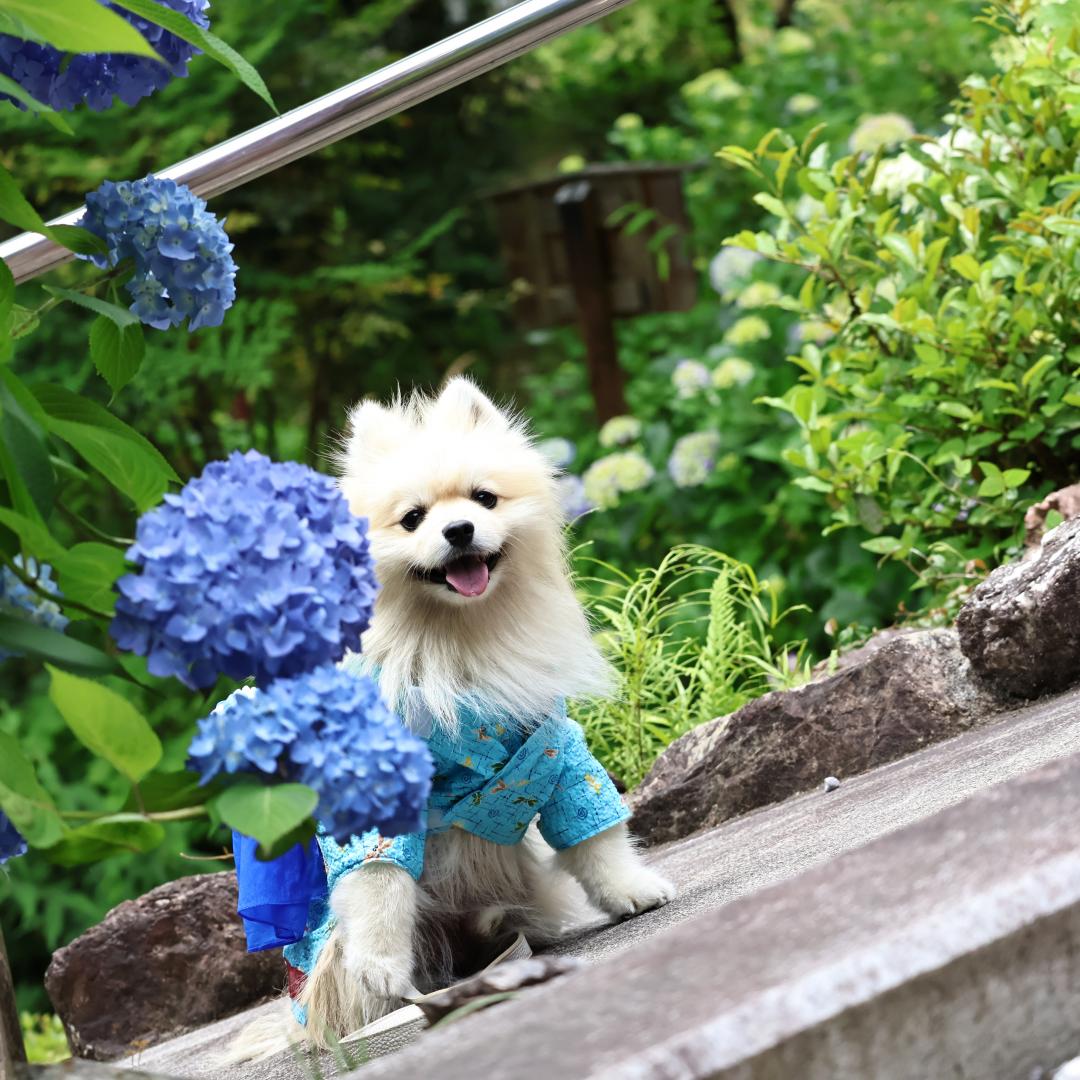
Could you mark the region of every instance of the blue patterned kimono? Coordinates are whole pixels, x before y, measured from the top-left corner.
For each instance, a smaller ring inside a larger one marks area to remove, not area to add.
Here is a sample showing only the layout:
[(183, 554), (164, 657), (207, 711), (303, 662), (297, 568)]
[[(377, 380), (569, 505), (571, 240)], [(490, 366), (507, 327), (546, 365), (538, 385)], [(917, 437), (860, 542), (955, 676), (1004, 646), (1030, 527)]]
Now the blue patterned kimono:
[[(629, 818), (629, 812), (603, 767), (588, 750), (581, 727), (567, 717), (564, 704), (536, 728), (524, 731), (505, 716), (465, 704), (459, 707), (459, 731), (451, 733), (434, 724), (426, 738), (435, 762), (427, 831), (387, 838), (372, 830), (342, 845), (324, 834), (317, 837), (322, 862), (301, 846), (271, 863), (256, 863), (253, 841), (235, 836), (241, 910), (251, 950), (284, 944), (291, 994), (295, 997), (334, 928), (328, 897), (341, 877), (368, 862), (387, 862), (401, 867), (417, 880), (422, 874), (426, 835), (458, 827), (497, 844), (518, 843), (535, 816), (543, 838), (556, 850), (574, 846)], [(302, 927), (296, 917), (301, 910), (307, 912)]]

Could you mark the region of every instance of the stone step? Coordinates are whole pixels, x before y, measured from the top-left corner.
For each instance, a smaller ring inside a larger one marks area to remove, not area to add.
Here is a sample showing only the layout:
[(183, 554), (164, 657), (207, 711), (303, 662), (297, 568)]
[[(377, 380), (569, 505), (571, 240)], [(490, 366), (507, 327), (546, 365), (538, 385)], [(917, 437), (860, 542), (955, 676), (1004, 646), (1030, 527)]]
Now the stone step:
[[(618, 925), (593, 928), (558, 949), (591, 960), (591, 966), (484, 1013), (430, 1032), (414, 1047), (364, 1067), (365, 1079), (437, 1075), (443, 1080), (483, 1077), (650, 1077), (1027, 1077), (1034, 1066), (1062, 1062), (1080, 1050), (1080, 855), (1071, 845), (1080, 804), (1080, 691), (1005, 714), (998, 722), (847, 781), (837, 791), (801, 796), (651, 852), (651, 861), (679, 882), (682, 895), (666, 908)], [(291, 1054), (259, 1065), (224, 1071), (217, 1056), (250, 1015), (244, 1014), (143, 1052), (131, 1064), (180, 1077), (297, 1078), (304, 1077)]]

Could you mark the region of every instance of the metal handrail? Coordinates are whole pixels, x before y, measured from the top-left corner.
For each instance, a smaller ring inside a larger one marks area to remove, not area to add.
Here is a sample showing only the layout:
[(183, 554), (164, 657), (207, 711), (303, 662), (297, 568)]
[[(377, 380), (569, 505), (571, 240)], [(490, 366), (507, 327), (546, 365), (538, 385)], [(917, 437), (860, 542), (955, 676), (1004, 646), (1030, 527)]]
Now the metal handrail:
[[(197, 194), (207, 199), (242, 185), (507, 62), (549, 40), (625, 5), (632, 0), (524, 0), (512, 7), (319, 98), (154, 174), (187, 184)], [(43, 236), (28, 231), (0, 245), (0, 255), (18, 282), (29, 280), (73, 258), (72, 253)], [(48, 223), (75, 224), (85, 211), (83, 206)]]

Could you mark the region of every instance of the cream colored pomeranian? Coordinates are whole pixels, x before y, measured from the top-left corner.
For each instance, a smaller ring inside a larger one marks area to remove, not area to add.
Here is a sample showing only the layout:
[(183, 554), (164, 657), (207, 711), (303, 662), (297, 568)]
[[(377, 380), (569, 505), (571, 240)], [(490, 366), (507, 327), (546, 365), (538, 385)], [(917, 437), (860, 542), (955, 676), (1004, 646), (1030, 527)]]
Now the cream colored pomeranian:
[[(579, 728), (565, 717), (565, 699), (609, 692), (612, 675), (597, 649), (569, 578), (555, 470), (531, 442), (522, 421), (498, 409), (472, 382), (455, 377), (435, 399), (417, 394), (386, 406), (368, 400), (354, 408), (340, 459), (342, 488), (354, 513), (366, 517), (380, 590), (362, 656), (345, 661), (376, 674), (384, 697), (431, 746), (437, 764), (426, 833), (412, 839), (411, 855), (393, 855), (393, 840), (369, 836), (327, 856), (331, 892), (324, 940), (301, 979), (294, 1003), (306, 1020), (304, 1038), (321, 1045), (327, 1033), (346, 1034), (400, 1006), (404, 996), (445, 985), (460, 968), (454, 953), (463, 938), (491, 939), (508, 930), (523, 930), (531, 942), (550, 940), (591, 905), (611, 917), (626, 917), (666, 904), (675, 888), (640, 861), (626, 829), (624, 808), (602, 768), (587, 752)], [(276, 1050), (283, 1030), (279, 1020), (277, 1038), (253, 1032), (242, 1038), (234, 1058)]]

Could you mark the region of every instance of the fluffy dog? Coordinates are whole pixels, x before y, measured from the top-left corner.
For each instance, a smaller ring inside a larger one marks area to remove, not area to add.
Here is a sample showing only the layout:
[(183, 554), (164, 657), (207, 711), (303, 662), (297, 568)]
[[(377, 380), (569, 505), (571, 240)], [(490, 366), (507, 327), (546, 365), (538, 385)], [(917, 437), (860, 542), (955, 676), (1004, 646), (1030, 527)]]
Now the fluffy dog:
[[(669, 902), (675, 888), (641, 862), (624, 825), (626, 815), (606, 775), (584, 747), (579, 728), (565, 718), (564, 699), (608, 692), (612, 680), (569, 581), (555, 471), (531, 442), (522, 421), (500, 410), (466, 378), (454, 378), (433, 400), (417, 394), (386, 406), (368, 400), (354, 408), (340, 458), (342, 489), (354, 513), (366, 517), (380, 588), (372, 626), (363, 640), (363, 657), (350, 660), (377, 675), (384, 696), (432, 746), (438, 768), (429, 812), (433, 822), (413, 856), (392, 853), (390, 841), (372, 835), (355, 841), (357, 855), (331, 867), (326, 939), (310, 959), (297, 1000), (309, 1041), (351, 1031), (399, 1006), (405, 995), (444, 984), (454, 973), (454, 952), (462, 939), (522, 928), (532, 940), (549, 939), (581, 912), (582, 896), (610, 917), (628, 917)], [(440, 783), (467, 783), (475, 768), (475, 790), (441, 794)], [(496, 746), (486, 773), (484, 752)]]

